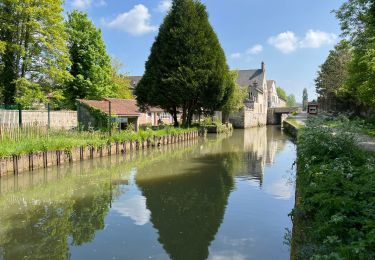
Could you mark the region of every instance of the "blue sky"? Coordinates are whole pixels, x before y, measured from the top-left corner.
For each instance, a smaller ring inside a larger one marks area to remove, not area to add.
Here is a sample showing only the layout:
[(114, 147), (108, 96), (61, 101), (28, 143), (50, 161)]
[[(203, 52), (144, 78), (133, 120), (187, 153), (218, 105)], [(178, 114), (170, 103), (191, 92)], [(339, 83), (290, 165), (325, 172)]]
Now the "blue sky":
[[(259, 68), (262, 60), (266, 63), (267, 78), (276, 80), (277, 84), (285, 89), (289, 93), (295, 94), (298, 101), (302, 98), (302, 90), (305, 86), (309, 92), (310, 99), (315, 97), (314, 79), (319, 65), (324, 61), (329, 51), (339, 39), (340, 31), (338, 22), (331, 11), (338, 8), (344, 1), (340, 0), (201, 0), (207, 7), (211, 23), (215, 30), (227, 56), (227, 61), (231, 69), (252, 69)], [(125, 65), (124, 71), (131, 75), (142, 75), (144, 71), (144, 65), (158, 29), (170, 5), (170, 0), (66, 0), (66, 10), (77, 9), (86, 11), (95, 24), (102, 29), (103, 37), (109, 54), (121, 60)]]

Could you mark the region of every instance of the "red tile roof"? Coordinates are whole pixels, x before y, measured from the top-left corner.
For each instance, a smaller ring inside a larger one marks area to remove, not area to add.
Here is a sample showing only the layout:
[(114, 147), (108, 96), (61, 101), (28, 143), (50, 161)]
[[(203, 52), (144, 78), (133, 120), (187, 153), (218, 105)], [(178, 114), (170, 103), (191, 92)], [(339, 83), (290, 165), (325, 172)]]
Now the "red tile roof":
[[(136, 100), (124, 99), (109, 98), (105, 98), (103, 101), (80, 99), (77, 101), (100, 110), (105, 113), (109, 114), (109, 100), (111, 103), (111, 111), (112, 115), (123, 116), (138, 116), (142, 113), (137, 105), (137, 104)], [(149, 107), (148, 112), (158, 113), (160, 112), (164, 112), (164, 110), (158, 107)]]

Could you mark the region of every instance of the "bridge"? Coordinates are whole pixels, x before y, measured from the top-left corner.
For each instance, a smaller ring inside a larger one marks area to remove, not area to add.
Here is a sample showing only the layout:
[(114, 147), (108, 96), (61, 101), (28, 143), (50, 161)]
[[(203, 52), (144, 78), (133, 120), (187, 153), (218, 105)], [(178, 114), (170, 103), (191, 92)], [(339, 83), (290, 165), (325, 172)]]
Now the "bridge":
[(282, 121), (288, 116), (286, 115), (296, 112), (298, 112), (300, 108), (298, 107), (277, 107), (273, 108), (268, 108), (267, 113), (267, 125), (281, 125)]

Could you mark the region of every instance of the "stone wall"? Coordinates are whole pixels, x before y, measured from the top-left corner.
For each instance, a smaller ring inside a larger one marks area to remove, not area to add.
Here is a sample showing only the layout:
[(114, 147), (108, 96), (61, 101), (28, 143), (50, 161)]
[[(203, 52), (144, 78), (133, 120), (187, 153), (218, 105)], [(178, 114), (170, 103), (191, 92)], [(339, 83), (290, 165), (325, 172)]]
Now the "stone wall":
[(288, 116), (288, 114), (285, 114), (275, 113), (275, 110), (271, 108), (269, 108), (267, 114), (267, 125), (281, 125)]
[[(77, 127), (77, 111), (50, 111), (50, 118), (51, 128), (64, 129), (68, 129), (72, 128)], [(22, 123), (26, 125), (37, 124), (41, 126), (48, 126), (48, 112), (44, 110), (22, 110)], [(19, 121), (19, 110), (0, 110), (0, 126), (10, 126), (18, 127)]]
[(229, 116), (229, 120), (232, 124), (234, 128), (248, 128), (253, 127), (262, 126), (267, 124), (267, 115), (266, 111), (264, 112), (255, 112), (255, 110), (249, 109), (244, 108), (238, 112), (231, 113)]

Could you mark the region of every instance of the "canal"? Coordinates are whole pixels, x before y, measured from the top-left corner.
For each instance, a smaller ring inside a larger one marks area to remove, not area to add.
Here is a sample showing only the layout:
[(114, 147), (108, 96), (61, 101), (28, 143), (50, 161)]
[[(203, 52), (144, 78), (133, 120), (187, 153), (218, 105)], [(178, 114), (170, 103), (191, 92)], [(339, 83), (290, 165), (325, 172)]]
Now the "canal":
[(0, 178), (0, 259), (185, 259), (189, 260), (212, 259), (289, 259), (289, 248), (284, 237), (292, 227), (288, 214), (294, 206), (294, 179), (295, 171), (292, 167), (296, 154), (294, 143), (277, 127), (265, 127), (243, 130), (236, 130), (229, 136), (209, 136), (205, 139), (191, 141), (138, 152), (130, 155), (106, 157), (20, 175)]

